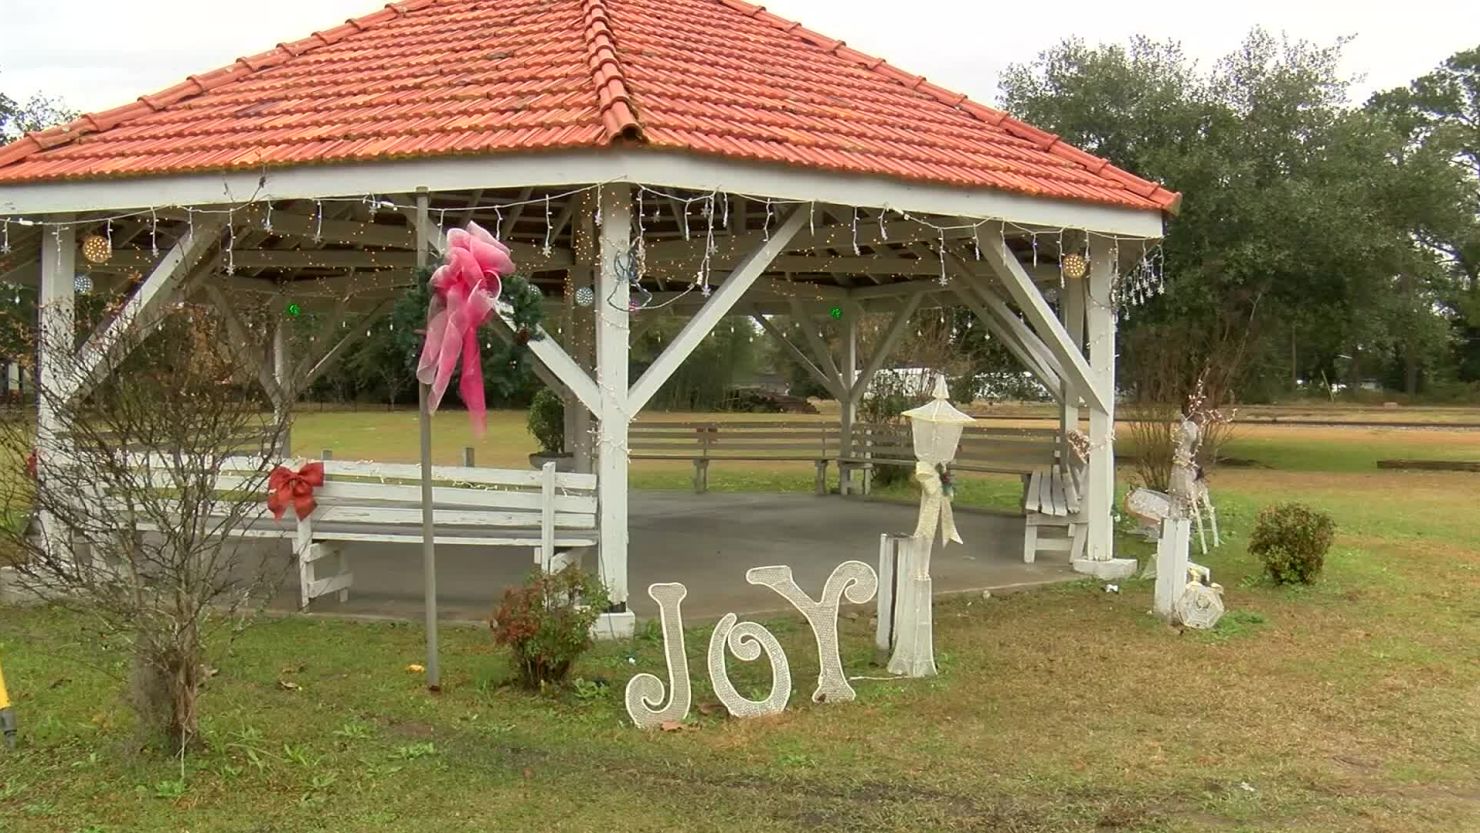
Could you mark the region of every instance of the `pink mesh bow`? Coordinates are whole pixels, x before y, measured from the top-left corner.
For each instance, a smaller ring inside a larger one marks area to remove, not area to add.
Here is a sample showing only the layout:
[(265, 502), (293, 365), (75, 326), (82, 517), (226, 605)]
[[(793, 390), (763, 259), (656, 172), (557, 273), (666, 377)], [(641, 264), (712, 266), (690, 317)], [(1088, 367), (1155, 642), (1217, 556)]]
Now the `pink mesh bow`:
[(449, 232), (444, 264), (431, 277), (432, 300), (429, 307), (425, 339), (417, 370), (417, 379), (430, 386), (428, 401), (429, 410), (435, 412), (461, 359), (459, 392), (479, 435), (486, 427), (486, 410), (478, 331), (493, 312), (501, 287), (501, 277), (512, 273), (515, 269), (507, 247), (478, 225), (470, 222), (466, 230), (456, 229)]

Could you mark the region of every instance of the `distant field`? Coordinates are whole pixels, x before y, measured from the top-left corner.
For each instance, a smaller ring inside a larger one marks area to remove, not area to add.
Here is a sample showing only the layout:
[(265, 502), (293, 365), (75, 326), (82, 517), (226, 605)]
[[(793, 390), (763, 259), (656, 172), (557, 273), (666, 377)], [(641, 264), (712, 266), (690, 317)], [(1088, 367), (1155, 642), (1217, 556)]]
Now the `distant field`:
[[(1228, 456), (1286, 470), (1327, 471), (1363, 471), (1373, 469), (1380, 458), (1480, 460), (1480, 430), (1429, 428), (1239, 425), (1224, 453)], [(318, 457), (322, 449), (331, 448), (339, 459), (375, 459), (385, 461), (416, 461), (419, 452), (417, 414), (412, 411), (309, 411), (299, 414), (292, 434), (295, 454)], [(449, 464), (459, 461), (463, 447), (473, 446), (479, 465), (514, 467), (528, 466), (527, 456), (538, 449), (525, 426), (524, 411), (490, 411), (488, 434), (475, 440), (465, 413), (447, 410), (434, 416), (433, 453), (435, 462)], [(714, 464), (710, 484), (720, 489), (727, 474), (743, 469), (758, 477), (786, 473), (810, 477), (811, 464)], [(669, 414), (645, 414), (645, 420), (764, 421), (783, 418), (796, 421), (831, 421), (833, 415)], [(634, 482), (642, 488), (667, 483), (666, 473), (672, 473), (679, 488), (691, 469), (686, 463), (634, 462)], [(1480, 423), (1480, 410), (1466, 412)], [(1127, 443), (1120, 450), (1134, 454), (1134, 448)]]

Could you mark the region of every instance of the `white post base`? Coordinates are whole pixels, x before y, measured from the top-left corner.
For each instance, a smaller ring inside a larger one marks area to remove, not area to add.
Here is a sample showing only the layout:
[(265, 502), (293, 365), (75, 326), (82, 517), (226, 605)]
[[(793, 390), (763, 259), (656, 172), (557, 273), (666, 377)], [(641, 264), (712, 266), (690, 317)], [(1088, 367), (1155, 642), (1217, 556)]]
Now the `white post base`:
[(631, 639), (635, 634), (635, 626), (636, 618), (634, 613), (630, 611), (601, 614), (596, 622), (592, 627), (592, 636), (598, 641), (613, 641), (621, 639)]
[(899, 583), (896, 588), (895, 615), (895, 649), (887, 668), (890, 673), (914, 678), (934, 676), (938, 673), (934, 658), (933, 643), (933, 604), (932, 581), (928, 574), (928, 562), (933, 539), (915, 537), (901, 549), (902, 561), (898, 568)]
[(1071, 561), (1071, 567), (1076, 572), (1093, 576), (1097, 579), (1108, 581), (1129, 578), (1135, 574), (1138, 562), (1134, 559), (1112, 558), (1107, 560), (1076, 559)]
[(1156, 578), (1154, 612), (1169, 621), (1174, 618), (1177, 602), (1185, 590), (1188, 580), (1188, 572), (1191, 526), (1190, 518), (1168, 518), (1163, 521), (1163, 531), (1157, 550), (1157, 574)]

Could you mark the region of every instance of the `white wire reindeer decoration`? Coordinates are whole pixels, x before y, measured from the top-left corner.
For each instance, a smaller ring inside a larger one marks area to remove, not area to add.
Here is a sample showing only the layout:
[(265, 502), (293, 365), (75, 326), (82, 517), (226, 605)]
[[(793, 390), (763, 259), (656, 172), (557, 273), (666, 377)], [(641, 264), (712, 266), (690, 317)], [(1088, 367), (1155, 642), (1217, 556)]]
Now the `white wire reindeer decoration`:
[(1211, 529), (1214, 547), (1222, 546), (1215, 507), (1211, 499), (1209, 486), (1202, 466), (1197, 466), (1192, 488), (1191, 512), (1197, 528), (1202, 554), (1206, 555), (1209, 550), (1203, 515), (1206, 515)]

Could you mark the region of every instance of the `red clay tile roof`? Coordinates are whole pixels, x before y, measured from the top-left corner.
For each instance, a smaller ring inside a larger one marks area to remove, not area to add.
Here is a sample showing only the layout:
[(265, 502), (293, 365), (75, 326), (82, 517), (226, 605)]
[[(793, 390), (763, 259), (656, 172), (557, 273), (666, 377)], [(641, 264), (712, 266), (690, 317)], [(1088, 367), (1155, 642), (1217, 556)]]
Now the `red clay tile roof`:
[(405, 0), (345, 24), (201, 75), (131, 104), (25, 137), (0, 149), (0, 184), (554, 149), (645, 146), (741, 159), (1147, 209), (1176, 210), (1180, 197), (989, 107), (982, 106), (740, 0)]

